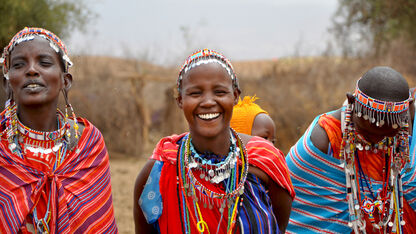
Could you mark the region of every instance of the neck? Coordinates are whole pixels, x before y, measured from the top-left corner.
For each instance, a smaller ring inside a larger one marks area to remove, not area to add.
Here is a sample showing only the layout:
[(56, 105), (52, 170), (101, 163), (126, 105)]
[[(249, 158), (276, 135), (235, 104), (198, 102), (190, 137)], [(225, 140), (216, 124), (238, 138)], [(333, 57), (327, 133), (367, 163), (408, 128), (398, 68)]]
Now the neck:
[(211, 152), (217, 155), (221, 155), (223, 156), (228, 154), (230, 146), (230, 131), (228, 130), (225, 132), (214, 137), (207, 138), (194, 133), (193, 133), (191, 129), (190, 134), (190, 135), (192, 139), (192, 145), (193, 143), (195, 149), (200, 152)]
[(32, 107), (30, 108), (22, 106), (18, 106), (17, 114), (19, 119), (22, 124), (34, 130), (48, 132), (53, 131), (58, 129), (57, 117), (56, 112), (57, 114), (57, 106), (55, 105), (54, 107), (46, 106), (39, 106), (34, 108)]

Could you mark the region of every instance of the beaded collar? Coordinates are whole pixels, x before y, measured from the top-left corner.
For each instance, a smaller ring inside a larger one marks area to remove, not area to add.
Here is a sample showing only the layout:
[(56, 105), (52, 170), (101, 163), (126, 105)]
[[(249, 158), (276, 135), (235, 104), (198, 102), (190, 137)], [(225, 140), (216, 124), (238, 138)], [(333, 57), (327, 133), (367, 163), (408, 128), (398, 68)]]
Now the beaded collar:
[(61, 139), (65, 134), (66, 130), (68, 126), (65, 124), (61, 124), (61, 119), (64, 119), (64, 116), (62, 112), (58, 110), (58, 117), (57, 117), (59, 129), (54, 131), (48, 132), (39, 131), (31, 129), (28, 127), (22, 124), (20, 120), (18, 120), (18, 123), (17, 128), (20, 134), (29, 138), (40, 141), (55, 141)]

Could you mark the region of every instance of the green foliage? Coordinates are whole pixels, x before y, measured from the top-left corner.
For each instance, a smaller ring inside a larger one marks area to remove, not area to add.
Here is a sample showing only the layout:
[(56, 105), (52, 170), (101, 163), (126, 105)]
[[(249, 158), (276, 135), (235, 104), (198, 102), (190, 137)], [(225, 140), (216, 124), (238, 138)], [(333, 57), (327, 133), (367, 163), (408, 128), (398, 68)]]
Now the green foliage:
[(74, 29), (83, 29), (86, 22), (90, 20), (94, 16), (86, 7), (82, 0), (1, 0), (0, 9), (0, 48), (4, 48), (13, 36), (17, 32), (27, 26), (32, 27), (41, 27), (50, 30), (62, 38), (68, 36), (69, 32)]
[(344, 51), (344, 55), (350, 55), (358, 52), (356, 47), (359, 42), (363, 47), (357, 48), (363, 52), (368, 49), (376, 55), (379, 55), (382, 51), (388, 47), (390, 42), (399, 38), (411, 43), (416, 47), (416, 0), (339, 0), (339, 6), (333, 20), (333, 26), (332, 30), (340, 43)]

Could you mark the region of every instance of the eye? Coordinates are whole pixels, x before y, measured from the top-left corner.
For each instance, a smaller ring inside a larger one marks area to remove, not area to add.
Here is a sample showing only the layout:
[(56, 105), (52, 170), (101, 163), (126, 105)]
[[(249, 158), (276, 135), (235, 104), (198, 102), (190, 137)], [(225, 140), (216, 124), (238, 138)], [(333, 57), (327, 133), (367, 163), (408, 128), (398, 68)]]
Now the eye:
[(227, 94), (228, 92), (224, 90), (216, 90), (214, 91), (216, 95), (221, 95), (219, 96)]
[(188, 93), (189, 96), (196, 97), (201, 95), (203, 93), (200, 91), (192, 91)]
[(16, 69), (20, 68), (24, 66), (24, 62), (22, 61), (15, 61), (17, 62), (13, 62), (11, 66), (12, 68)]
[(46, 66), (46, 67), (54, 65), (53, 64), (51, 61), (47, 60), (41, 60), (40, 63), (42, 66)]

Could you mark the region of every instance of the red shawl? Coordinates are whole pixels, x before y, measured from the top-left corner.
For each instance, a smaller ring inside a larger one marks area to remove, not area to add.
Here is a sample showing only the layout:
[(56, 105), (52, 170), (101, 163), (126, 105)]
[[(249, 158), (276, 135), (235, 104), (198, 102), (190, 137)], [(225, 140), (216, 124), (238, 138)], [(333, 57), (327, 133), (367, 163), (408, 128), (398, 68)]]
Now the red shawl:
[[(176, 142), (186, 134), (175, 135), (161, 139), (150, 158), (164, 162), (159, 183), (163, 202), (163, 211), (158, 221), (161, 233), (175, 233), (182, 234), (182, 229), (183, 217), (181, 218), (179, 210), (183, 206), (179, 207), (178, 196), (177, 185), (177, 167), (176, 165), (177, 153), (179, 146)], [(259, 137), (252, 137), (246, 146), (249, 164), (258, 167), (263, 171), (276, 183), (288, 191), (293, 199), (295, 194), (289, 175), (288, 169), (283, 155), (280, 150), (276, 149), (271, 143)], [(209, 227), (210, 233), (216, 233), (218, 223), (221, 215), (218, 209), (211, 209), (200, 206), (201, 212)], [(223, 220), (221, 224), (219, 233), (226, 233), (227, 227), (227, 213), (225, 210)], [(198, 233), (194, 225), (190, 223), (191, 229), (191, 233)]]
[(109, 165), (109, 159), (103, 138), (99, 130), (86, 120), (79, 117), (78, 121), (84, 123), (85, 127), (77, 145), (73, 150), (67, 154), (63, 163), (54, 172), (47, 172), (31, 167), (31, 164), (10, 152), (7, 139), (3, 136), (0, 143), (0, 230), (5, 233), (25, 232), (25, 221), (27, 216), (33, 212), (34, 206), (39, 200), (41, 195), (47, 187), (51, 188), (51, 199), (50, 203), (51, 217), (49, 227), (52, 233), (117, 233), (112, 202)]

